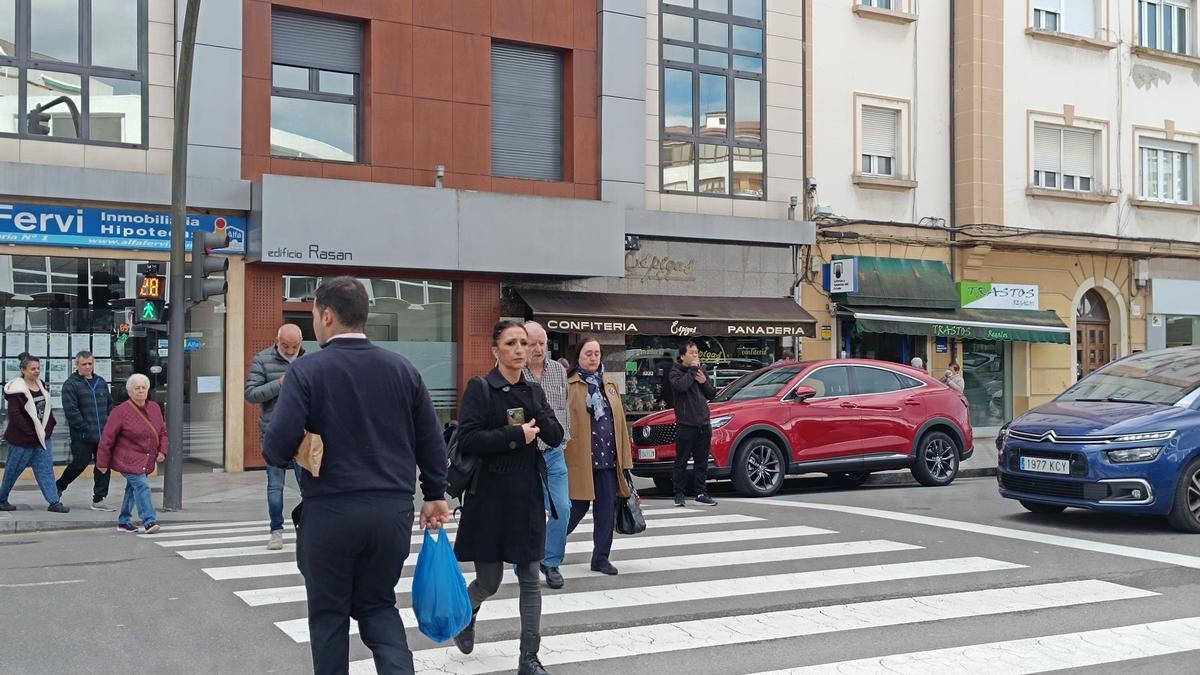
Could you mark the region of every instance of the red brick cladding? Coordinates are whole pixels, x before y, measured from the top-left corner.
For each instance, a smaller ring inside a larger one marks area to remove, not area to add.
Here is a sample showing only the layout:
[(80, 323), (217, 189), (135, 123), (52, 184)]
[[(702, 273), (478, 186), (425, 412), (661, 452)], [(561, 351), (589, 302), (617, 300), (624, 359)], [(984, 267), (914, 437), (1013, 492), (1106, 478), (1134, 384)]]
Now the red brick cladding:
[[(252, 181), (267, 173), (433, 186), (435, 166), (446, 166), (446, 187), (521, 194), (597, 199), (599, 162), (597, 28), (597, 0), (245, 0), (243, 32), (243, 177)], [(270, 19), (272, 6), (359, 20), (365, 23), (365, 65), (361, 164), (346, 164), (270, 157)], [(559, 49), (565, 54), (564, 111), (564, 181), (556, 183), (491, 176), (490, 45), (493, 40)]]

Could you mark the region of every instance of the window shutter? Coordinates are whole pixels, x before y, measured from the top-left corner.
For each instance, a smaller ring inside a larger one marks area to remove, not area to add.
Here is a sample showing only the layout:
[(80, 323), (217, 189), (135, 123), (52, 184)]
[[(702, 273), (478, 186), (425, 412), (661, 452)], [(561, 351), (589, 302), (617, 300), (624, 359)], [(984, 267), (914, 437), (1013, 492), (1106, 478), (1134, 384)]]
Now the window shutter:
[(362, 27), (360, 23), (330, 19), (283, 11), (273, 11), (272, 16), (272, 63), (358, 74), (362, 74), (363, 48)]
[(1060, 143), (1062, 130), (1056, 128), (1039, 125), (1035, 125), (1034, 144), (1034, 170), (1059, 173), (1061, 169), (1060, 158)]
[(561, 56), (557, 52), (500, 44), (492, 44), (492, 174), (498, 176), (562, 181), (563, 128), (562, 87), (563, 73)]
[(862, 119), (862, 154), (866, 154), (896, 158), (898, 116), (898, 111), (870, 106), (863, 106), (861, 115)]
[(1094, 173), (1094, 148), (1095, 132), (1065, 129), (1062, 132), (1062, 166), (1064, 174), (1087, 177), (1092, 177)]

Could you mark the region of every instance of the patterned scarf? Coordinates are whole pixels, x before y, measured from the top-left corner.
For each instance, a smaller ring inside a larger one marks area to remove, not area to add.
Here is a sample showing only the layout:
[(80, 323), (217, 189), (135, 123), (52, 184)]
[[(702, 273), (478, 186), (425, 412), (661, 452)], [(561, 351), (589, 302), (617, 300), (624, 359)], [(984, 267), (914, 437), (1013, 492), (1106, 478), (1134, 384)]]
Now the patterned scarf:
[(577, 370), (588, 386), (588, 397), (586, 401), (586, 406), (593, 416), (594, 420), (601, 420), (606, 414), (605, 406), (606, 402), (603, 391), (603, 365), (595, 372), (589, 372), (579, 366)]

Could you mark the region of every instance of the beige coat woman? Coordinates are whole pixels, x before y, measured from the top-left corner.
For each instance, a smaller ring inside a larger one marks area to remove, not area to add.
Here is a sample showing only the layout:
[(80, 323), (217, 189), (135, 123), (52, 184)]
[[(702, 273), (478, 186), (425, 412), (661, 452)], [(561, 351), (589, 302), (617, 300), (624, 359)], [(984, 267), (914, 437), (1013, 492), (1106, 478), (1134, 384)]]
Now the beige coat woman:
[[(592, 418), (587, 409), (588, 385), (577, 372), (568, 378), (568, 412), (570, 416), (572, 434), (564, 452), (567, 465), (570, 499), (591, 501), (595, 499), (595, 492), (593, 483), (591, 427)], [(605, 395), (612, 409), (617, 448), (617, 459), (618, 489), (621, 496), (627, 497), (632, 493), (625, 477), (625, 471), (633, 467), (630, 436), (622, 399), (617, 385), (605, 375), (604, 380)]]

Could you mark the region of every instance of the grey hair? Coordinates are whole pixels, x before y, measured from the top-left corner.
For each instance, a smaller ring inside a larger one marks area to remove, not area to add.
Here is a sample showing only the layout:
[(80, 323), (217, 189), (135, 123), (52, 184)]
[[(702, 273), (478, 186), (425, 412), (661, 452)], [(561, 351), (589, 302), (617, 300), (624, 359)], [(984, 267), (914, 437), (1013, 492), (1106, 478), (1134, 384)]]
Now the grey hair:
[(134, 373), (127, 378), (126, 385), (127, 388), (132, 388), (137, 382), (141, 381), (145, 383), (148, 389), (150, 386), (150, 380), (146, 375), (139, 373)]

